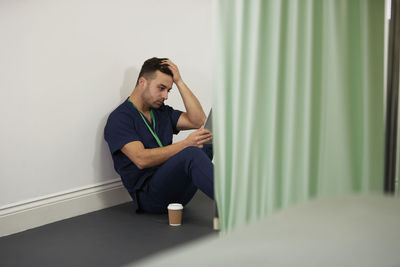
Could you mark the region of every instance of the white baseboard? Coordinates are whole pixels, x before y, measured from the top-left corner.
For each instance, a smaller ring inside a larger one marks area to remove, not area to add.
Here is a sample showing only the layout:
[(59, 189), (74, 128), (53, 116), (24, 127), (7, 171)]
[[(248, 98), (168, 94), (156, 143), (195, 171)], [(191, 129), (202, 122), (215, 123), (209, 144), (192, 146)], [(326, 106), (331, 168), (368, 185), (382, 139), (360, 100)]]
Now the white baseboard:
[(120, 179), (116, 179), (110, 181), (84, 187), (21, 202), (11, 204), (6, 206), (0, 207), (0, 237), (16, 233), (47, 224), (102, 209), (131, 201), (131, 197), (121, 183)]

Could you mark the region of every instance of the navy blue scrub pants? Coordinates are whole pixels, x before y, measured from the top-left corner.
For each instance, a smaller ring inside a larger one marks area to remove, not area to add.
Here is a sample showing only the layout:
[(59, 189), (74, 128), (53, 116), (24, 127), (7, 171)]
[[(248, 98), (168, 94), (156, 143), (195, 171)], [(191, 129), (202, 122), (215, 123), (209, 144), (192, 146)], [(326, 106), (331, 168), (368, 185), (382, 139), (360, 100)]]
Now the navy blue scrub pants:
[(136, 194), (139, 207), (139, 212), (142, 211), (152, 213), (166, 213), (168, 204), (171, 203), (180, 203), (185, 206), (192, 198), (198, 189), (199, 189), (212, 199), (214, 199), (214, 178), (213, 171), (214, 167), (211, 161), (213, 156), (212, 145), (204, 145), (202, 149), (192, 146), (186, 148), (173, 156), (160, 166), (154, 174), (146, 181), (144, 186)]

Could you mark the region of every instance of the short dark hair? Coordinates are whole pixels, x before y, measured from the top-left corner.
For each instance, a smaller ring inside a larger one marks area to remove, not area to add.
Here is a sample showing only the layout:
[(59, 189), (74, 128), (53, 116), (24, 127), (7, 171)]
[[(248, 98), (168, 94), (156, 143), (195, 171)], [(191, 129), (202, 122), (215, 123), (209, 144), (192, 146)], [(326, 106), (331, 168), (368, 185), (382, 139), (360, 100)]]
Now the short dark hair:
[(173, 77), (172, 71), (168, 68), (168, 64), (162, 64), (162, 60), (166, 60), (169, 58), (160, 58), (152, 57), (154, 58), (147, 59), (143, 64), (140, 73), (139, 73), (136, 85), (138, 85), (139, 81), (139, 78), (142, 77), (146, 78), (147, 80), (151, 80), (154, 76), (154, 75), (157, 70), (170, 76)]

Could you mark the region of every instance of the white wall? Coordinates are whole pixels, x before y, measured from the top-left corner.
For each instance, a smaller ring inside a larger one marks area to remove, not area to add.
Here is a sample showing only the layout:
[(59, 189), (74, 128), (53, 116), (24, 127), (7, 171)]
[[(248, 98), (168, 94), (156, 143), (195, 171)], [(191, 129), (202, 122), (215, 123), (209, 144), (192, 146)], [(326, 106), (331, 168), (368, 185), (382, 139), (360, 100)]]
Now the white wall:
[[(0, 5), (0, 159), (0, 207), (9, 204), (114, 179), (119, 176), (114, 172), (108, 148), (103, 138), (103, 130), (107, 116), (117, 105), (129, 95), (135, 84), (137, 75), (144, 60), (154, 56), (171, 58), (180, 68), (183, 79), (197, 96), (207, 113), (211, 105), (211, 43), (211, 0), (148, 0), (144, 1), (134, 0), (81, 1), (69, 0), (48, 1), (44, 0), (1, 0)], [(167, 103), (177, 108), (184, 108), (175, 86)]]

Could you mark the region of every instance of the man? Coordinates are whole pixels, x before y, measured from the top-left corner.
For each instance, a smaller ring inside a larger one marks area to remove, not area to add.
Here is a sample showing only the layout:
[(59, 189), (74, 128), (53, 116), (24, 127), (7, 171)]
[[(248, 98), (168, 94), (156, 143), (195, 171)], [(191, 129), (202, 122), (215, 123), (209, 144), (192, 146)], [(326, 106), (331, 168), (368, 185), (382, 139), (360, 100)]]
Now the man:
[[(214, 183), (212, 157), (212, 147), (204, 144), (212, 138), (211, 132), (202, 128), (206, 117), (199, 101), (183, 81), (176, 65), (167, 58), (152, 58), (145, 61), (139, 74), (136, 86), (130, 96), (110, 114), (105, 129), (104, 134), (112, 155), (115, 169), (121, 177), (123, 184), (133, 198), (137, 210), (153, 213), (165, 213), (169, 203), (181, 203), (185, 205), (191, 200), (198, 188), (213, 199), (214, 195)], [(176, 84), (185, 106), (186, 112), (178, 111), (164, 104), (174, 82)], [(179, 142), (172, 144), (172, 135), (187, 129), (198, 129), (190, 134), (187, 138)]]

